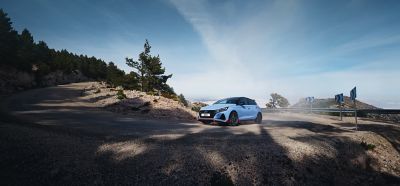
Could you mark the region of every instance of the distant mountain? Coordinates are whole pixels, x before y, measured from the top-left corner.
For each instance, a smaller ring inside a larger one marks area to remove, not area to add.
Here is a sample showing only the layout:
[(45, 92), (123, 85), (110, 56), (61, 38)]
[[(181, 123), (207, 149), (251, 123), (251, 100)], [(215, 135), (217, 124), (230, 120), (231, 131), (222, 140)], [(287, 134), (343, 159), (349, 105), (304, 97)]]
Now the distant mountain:
[[(338, 108), (338, 104), (336, 102), (334, 98), (327, 98), (323, 99), (315, 99), (313, 103), (313, 108)], [(379, 109), (379, 108), (374, 106), (357, 100), (356, 105), (358, 110), (359, 109)], [(309, 108), (310, 106), (310, 104), (306, 102), (305, 98), (301, 99), (298, 102), (291, 106), (291, 107), (298, 108)], [(354, 105), (352, 100), (350, 100), (350, 97), (346, 96), (344, 98), (344, 108), (354, 108)]]

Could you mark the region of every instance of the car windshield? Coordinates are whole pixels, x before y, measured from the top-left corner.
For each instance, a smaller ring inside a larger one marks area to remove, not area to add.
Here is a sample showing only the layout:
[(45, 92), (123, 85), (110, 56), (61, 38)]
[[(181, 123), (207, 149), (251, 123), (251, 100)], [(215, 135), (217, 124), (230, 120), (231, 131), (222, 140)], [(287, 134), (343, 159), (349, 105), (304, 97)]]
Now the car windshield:
[(228, 98), (226, 99), (218, 100), (218, 101), (213, 104), (237, 104), (237, 103), (239, 99), (240, 98)]

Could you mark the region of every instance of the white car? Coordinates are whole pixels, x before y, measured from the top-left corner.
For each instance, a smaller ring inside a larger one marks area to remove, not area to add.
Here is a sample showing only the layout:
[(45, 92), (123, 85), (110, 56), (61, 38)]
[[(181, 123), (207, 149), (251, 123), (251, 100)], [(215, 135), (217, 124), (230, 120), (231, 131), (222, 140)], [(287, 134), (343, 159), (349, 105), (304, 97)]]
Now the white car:
[(232, 125), (238, 125), (242, 121), (254, 121), (260, 124), (262, 121), (262, 113), (260, 108), (254, 100), (244, 97), (231, 97), (233, 98), (228, 98), (220, 100), (211, 105), (207, 106), (201, 108), (198, 115), (198, 120), (204, 123), (209, 123), (213, 122), (226, 123)]

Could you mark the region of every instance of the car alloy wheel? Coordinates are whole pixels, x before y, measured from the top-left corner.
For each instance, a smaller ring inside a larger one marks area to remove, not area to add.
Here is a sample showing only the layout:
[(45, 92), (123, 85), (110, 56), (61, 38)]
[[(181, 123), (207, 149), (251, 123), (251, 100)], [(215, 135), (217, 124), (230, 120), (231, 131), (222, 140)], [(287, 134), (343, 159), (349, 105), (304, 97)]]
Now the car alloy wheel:
[(233, 126), (235, 126), (239, 124), (239, 120), (238, 116), (236, 112), (232, 112), (229, 117), (229, 124)]

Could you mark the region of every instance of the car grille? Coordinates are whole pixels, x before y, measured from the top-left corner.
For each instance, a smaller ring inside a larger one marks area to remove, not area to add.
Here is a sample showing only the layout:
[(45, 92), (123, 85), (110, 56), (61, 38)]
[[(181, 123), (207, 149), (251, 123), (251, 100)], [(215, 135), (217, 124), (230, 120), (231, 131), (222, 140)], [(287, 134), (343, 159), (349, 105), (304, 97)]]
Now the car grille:
[[(199, 116), (202, 118), (213, 118), (215, 116), (216, 112), (215, 110), (202, 110), (199, 112)], [(201, 113), (210, 113), (210, 116), (201, 116)]]

